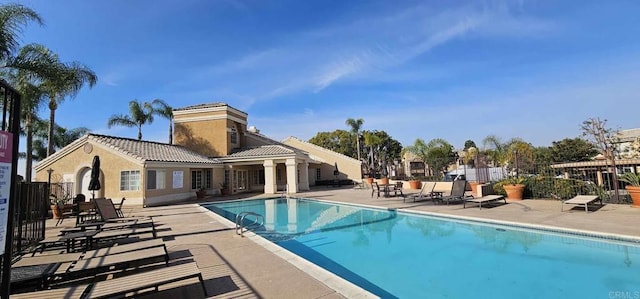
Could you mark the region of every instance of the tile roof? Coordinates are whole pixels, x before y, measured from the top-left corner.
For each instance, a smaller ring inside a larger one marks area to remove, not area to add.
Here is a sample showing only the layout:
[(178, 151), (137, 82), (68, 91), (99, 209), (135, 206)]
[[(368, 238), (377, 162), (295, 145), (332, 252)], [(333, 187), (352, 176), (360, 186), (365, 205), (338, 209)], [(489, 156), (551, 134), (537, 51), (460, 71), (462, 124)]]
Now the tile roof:
[(264, 145), (262, 146), (242, 149), (227, 156), (224, 158), (236, 158), (253, 157), (274, 156), (295, 154), (297, 152), (285, 146), (279, 145)]
[(147, 141), (96, 134), (88, 134), (88, 139), (107, 146), (141, 161), (177, 162), (192, 163), (221, 163), (219, 160), (207, 157), (194, 152), (178, 145), (172, 145), (163, 143)]
[(211, 108), (225, 106), (229, 106), (225, 103), (221, 102), (217, 102), (215, 103), (208, 103), (200, 104), (178, 108), (173, 109), (173, 111), (190, 110), (206, 108)]

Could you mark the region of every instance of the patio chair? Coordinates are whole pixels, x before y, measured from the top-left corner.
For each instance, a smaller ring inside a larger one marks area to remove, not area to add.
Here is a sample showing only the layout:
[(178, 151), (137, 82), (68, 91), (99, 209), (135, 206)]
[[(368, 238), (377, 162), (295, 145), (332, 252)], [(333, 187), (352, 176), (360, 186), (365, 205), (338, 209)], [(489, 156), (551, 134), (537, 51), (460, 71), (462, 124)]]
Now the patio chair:
[(419, 193), (410, 195), (404, 198), (403, 202), (404, 201), (408, 198), (412, 198), (414, 202), (418, 200), (427, 199), (433, 200), (434, 198), (433, 191), (435, 187), (436, 183), (434, 182), (424, 182), (423, 184), (422, 182), (422, 187)]
[(600, 202), (600, 207), (604, 206), (603, 205), (602, 200), (599, 196), (595, 195), (576, 195), (576, 196), (570, 199), (563, 201), (561, 207), (561, 211), (563, 211), (565, 203), (566, 204), (571, 204), (579, 206), (584, 206), (585, 210), (585, 212), (588, 212), (588, 205), (598, 201)]
[(122, 209), (123, 204), (126, 199), (124, 196), (118, 204), (115, 204), (114, 202), (114, 208), (115, 208), (117, 213), (120, 218), (124, 218), (124, 215), (121, 209)]
[(136, 268), (147, 265), (155, 264), (161, 261), (168, 265), (169, 257), (165, 246), (160, 247), (155, 247), (120, 253), (79, 260), (74, 262), (68, 262), (62, 263), (50, 281), (54, 283), (59, 283), (84, 277), (91, 276), (95, 276), (108, 274), (115, 270), (124, 270), (130, 268), (136, 267)]
[(208, 296), (202, 275), (195, 262), (191, 262), (183, 264), (168, 266), (166, 267), (124, 276), (90, 284), (85, 284), (62, 288), (26, 293), (11, 295), (11, 298), (23, 299), (58, 298), (100, 298), (123, 297), (128, 293), (141, 291), (147, 289), (152, 289), (157, 291), (159, 286), (188, 279), (197, 278), (202, 288), (205, 297)]
[(488, 203), (501, 200), (504, 200), (505, 205), (506, 203), (506, 198), (502, 195), (487, 195), (480, 197), (476, 198), (471, 195), (472, 196), (463, 198), (464, 202), (463, 203), (463, 208), (466, 208), (466, 203), (469, 202), (477, 203), (479, 204), (479, 208), (482, 209), (483, 202), (484, 203)]
[(148, 220), (152, 219), (149, 217), (120, 217), (120, 216), (111, 199), (107, 198), (94, 198), (95, 203), (98, 213), (104, 222), (124, 222), (133, 221)]
[(437, 199), (439, 201), (446, 201), (446, 202), (448, 206), (451, 201), (464, 201), (465, 198), (466, 186), (467, 183), (466, 180), (457, 180), (452, 183), (452, 188), (449, 196), (443, 196)]
[(394, 196), (398, 197), (398, 192), (404, 199), (405, 197), (405, 195), (403, 193), (403, 189), (402, 191), (403, 186), (403, 182), (399, 181), (398, 183), (397, 181), (393, 187)]
[(110, 246), (82, 252), (57, 254), (50, 254), (27, 257), (22, 257), (11, 266), (13, 267), (22, 267), (56, 263), (73, 262), (82, 259), (93, 258), (107, 255), (139, 250), (154, 247), (163, 247), (165, 243), (160, 239), (149, 239), (151, 240), (138, 241), (125, 244), (119, 244), (116, 246)]

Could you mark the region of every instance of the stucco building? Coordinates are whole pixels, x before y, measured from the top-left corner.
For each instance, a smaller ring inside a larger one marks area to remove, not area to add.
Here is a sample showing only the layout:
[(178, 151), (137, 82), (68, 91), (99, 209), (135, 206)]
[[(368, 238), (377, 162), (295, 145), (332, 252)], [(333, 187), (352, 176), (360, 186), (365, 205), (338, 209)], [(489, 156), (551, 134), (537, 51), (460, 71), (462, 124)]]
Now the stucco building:
[[(159, 205), (195, 197), (195, 191), (202, 188), (209, 194), (217, 195), (224, 191), (234, 194), (246, 192), (259, 192), (274, 194), (281, 192), (294, 193), (307, 190), (320, 181), (339, 179), (361, 180), (362, 175), (360, 161), (291, 137), (281, 143), (263, 135), (254, 127), (247, 126), (248, 114), (223, 103), (210, 103), (174, 109), (174, 144), (169, 144), (94, 134), (87, 134), (37, 164), (35, 170), (36, 181), (47, 181), (51, 175), (52, 182), (64, 182), (73, 183), (73, 194), (83, 193), (88, 199), (94, 195), (87, 189), (93, 157), (97, 155), (101, 160), (100, 180), (102, 188), (95, 193), (95, 197), (126, 198), (125, 204), (137, 204), (147, 206)], [(338, 176), (333, 174), (337, 165), (339, 172)]]

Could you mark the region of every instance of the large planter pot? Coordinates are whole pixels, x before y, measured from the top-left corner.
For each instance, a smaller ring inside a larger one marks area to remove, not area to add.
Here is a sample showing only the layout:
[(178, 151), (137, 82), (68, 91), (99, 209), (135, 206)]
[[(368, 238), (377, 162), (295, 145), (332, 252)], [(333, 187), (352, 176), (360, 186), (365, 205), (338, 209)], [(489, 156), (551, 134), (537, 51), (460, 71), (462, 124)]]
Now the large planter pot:
[(477, 196), (478, 192), (477, 194), (477, 187), (479, 184), (479, 182), (475, 182), (475, 181), (473, 182), (469, 182), (469, 184), (471, 188), (472, 194), (473, 196)]
[(389, 184), (389, 178), (381, 178), (380, 180), (380, 184), (385, 185)]
[(633, 202), (632, 207), (636, 208), (640, 208), (640, 187), (638, 186), (626, 186), (625, 188), (629, 194)]
[(206, 191), (196, 191), (196, 196), (198, 199), (202, 199), (206, 197), (207, 193)]
[(516, 184), (514, 185), (510, 184), (506, 184), (502, 186), (507, 194), (507, 199), (512, 200), (522, 200), (525, 186), (524, 184)]
[(366, 183), (371, 186), (372, 185), (373, 185), (374, 178), (369, 177), (365, 179)]
[(410, 179), (409, 184), (410, 189), (420, 189), (421, 187), (421, 181), (417, 180), (411, 180)]
[(52, 212), (53, 218), (54, 219), (61, 219), (63, 214), (63, 212), (55, 205), (51, 205), (50, 207)]

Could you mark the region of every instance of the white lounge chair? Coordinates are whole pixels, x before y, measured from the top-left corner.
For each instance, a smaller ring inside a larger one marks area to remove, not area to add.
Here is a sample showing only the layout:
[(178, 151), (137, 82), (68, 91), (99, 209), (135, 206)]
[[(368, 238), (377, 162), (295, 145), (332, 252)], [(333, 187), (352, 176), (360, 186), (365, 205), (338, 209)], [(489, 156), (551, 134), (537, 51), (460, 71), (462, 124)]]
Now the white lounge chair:
[(595, 202), (599, 200), (600, 202), (600, 206), (602, 206), (602, 199), (598, 197), (600, 196), (594, 195), (576, 195), (576, 196), (570, 199), (563, 201), (561, 207), (561, 211), (563, 211), (564, 205), (567, 204), (571, 204), (579, 206), (583, 205), (585, 208), (585, 212), (588, 212), (588, 205)]
[(495, 201), (504, 200), (504, 201), (506, 205), (506, 199), (504, 196), (500, 195), (488, 195), (481, 197), (477, 198), (471, 197), (464, 198), (463, 208), (466, 208), (466, 203), (469, 202), (477, 203), (479, 204), (479, 208), (482, 209), (482, 205), (483, 203), (487, 203)]

